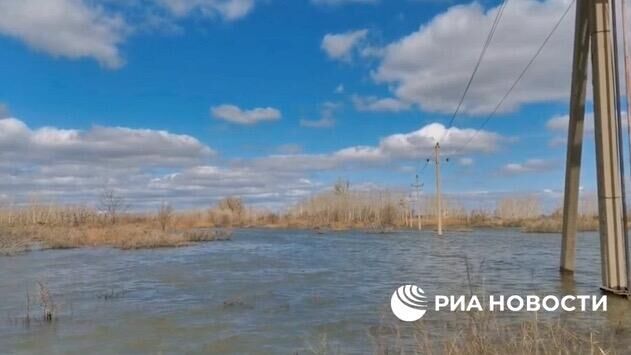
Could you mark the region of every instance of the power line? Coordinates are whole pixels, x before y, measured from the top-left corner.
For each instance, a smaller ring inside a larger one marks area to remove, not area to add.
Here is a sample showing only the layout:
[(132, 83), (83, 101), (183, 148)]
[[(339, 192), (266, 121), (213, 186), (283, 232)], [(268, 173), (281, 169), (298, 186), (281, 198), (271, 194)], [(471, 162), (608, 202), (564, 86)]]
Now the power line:
[(469, 79), (461, 96), (458, 104), (454, 112), (451, 117), (446, 129), (442, 136), (438, 141), (442, 141), (447, 134), (448, 131), (452, 126), (456, 118), (459, 113), (469, 90), (482, 62), (497, 29), (505, 8), (509, 0), (504, 0), (500, 6), (492, 24), (491, 28), (483, 45), (482, 49), (472, 73)]
[(429, 164), (429, 159), (427, 159), (424, 166), (422, 166), (424, 167), (420, 169), (418, 175), (421, 175), (425, 169), (426, 169)]
[(487, 116), (483, 122), (461, 149), (458, 150), (454, 155), (463, 151), (473, 140), (478, 134), (495, 115), (503, 104), (513, 91), (518, 84), (523, 78), (537, 58), (540, 55), (544, 48), (565, 18), (574, 4), (576, 0), (573, 0), (556, 23), (550, 32), (546, 37), (534, 55), (527, 64), (506, 93), (494, 108), (492, 112)]

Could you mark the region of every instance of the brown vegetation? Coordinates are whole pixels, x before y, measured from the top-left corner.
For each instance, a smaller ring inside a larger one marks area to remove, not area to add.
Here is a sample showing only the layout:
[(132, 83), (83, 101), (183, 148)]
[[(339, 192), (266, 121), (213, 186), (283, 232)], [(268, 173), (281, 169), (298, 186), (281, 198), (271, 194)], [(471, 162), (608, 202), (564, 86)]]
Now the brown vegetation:
[[(391, 191), (352, 191), (347, 183), (337, 183), (332, 191), (324, 192), (300, 203), (284, 215), (276, 216), (274, 225), (279, 226), (339, 229), (368, 229), (377, 230), (418, 228), (419, 213), (423, 228), (435, 228), (437, 219), (436, 201), (433, 196), (423, 197), (419, 203), (409, 199), (403, 194)], [(544, 215), (539, 200), (532, 196), (515, 196), (500, 199), (493, 210), (468, 210), (457, 201), (448, 197), (443, 200), (443, 224), (445, 228), (455, 230), (464, 230), (472, 228), (521, 228), (523, 232), (561, 233), (561, 215), (558, 211), (550, 215)], [(593, 231), (598, 229), (598, 221), (591, 201), (581, 201), (581, 214), (579, 231)]]
[[(128, 206), (124, 199), (111, 190), (105, 190), (97, 204), (98, 209), (82, 206), (31, 203), (27, 206), (0, 208), (0, 255), (10, 255), (25, 251), (35, 244), (45, 248), (68, 248), (105, 246), (127, 249), (174, 247), (187, 245), (191, 243), (226, 239), (226, 235), (217, 232), (215, 228), (258, 227), (283, 228), (306, 228), (324, 230), (357, 229), (380, 232), (385, 232), (395, 229), (417, 229), (419, 217), (424, 229), (435, 228), (437, 217), (434, 198), (428, 195), (418, 202), (401, 193), (387, 190), (360, 191), (351, 189), (347, 182), (339, 182), (332, 189), (313, 196), (293, 206), (284, 213), (257, 211), (248, 208), (241, 199), (233, 197), (223, 199), (210, 209), (186, 212), (176, 212), (168, 202), (162, 202), (154, 214), (138, 214), (128, 212)], [(493, 210), (468, 210), (455, 200), (444, 198), (442, 213), (446, 230), (461, 230), (473, 228), (521, 228), (524, 232), (557, 233), (561, 231), (561, 216), (559, 212), (544, 216), (539, 201), (530, 195), (500, 199)], [(594, 214), (594, 205), (581, 201), (582, 213), (579, 224), (579, 231), (598, 230), (598, 221)]]
[[(117, 202), (109, 205), (105, 211), (101, 211), (82, 206), (45, 205), (33, 203), (24, 207), (0, 208), (0, 255), (11, 255), (26, 251), (34, 246), (55, 249), (104, 246), (125, 249), (159, 248), (184, 246), (193, 243), (230, 239), (230, 232), (217, 229), (206, 213), (194, 213), (177, 215), (168, 204), (162, 204), (155, 215), (123, 213), (120, 209), (121, 203)], [(109, 195), (109, 200), (121, 201), (116, 197)]]
[[(549, 355), (566, 354), (616, 354), (615, 349), (625, 348), (623, 344), (616, 344), (627, 340), (614, 337), (611, 332), (602, 332), (559, 320), (548, 320), (536, 318), (519, 322), (508, 322), (500, 320), (488, 312), (473, 315), (462, 323), (450, 324), (444, 328), (444, 336), (436, 337), (436, 329), (427, 329), (421, 321), (411, 329), (411, 333), (396, 326), (380, 326), (372, 333), (376, 354), (403, 354), (408, 347), (413, 347), (413, 353), (426, 354), (461, 354), (465, 355), (534, 354)], [(402, 340), (403, 337), (412, 338), (411, 345), (407, 342)]]

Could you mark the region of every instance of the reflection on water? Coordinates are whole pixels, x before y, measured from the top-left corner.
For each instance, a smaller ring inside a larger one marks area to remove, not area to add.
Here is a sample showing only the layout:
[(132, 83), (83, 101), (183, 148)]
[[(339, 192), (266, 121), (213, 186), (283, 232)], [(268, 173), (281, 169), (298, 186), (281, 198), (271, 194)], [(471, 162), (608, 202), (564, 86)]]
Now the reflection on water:
[[(596, 234), (581, 234), (578, 241), (577, 272), (574, 279), (565, 278), (558, 272), (560, 237), (553, 235), (523, 234), (508, 230), (448, 234), (442, 238), (429, 233), (400, 232), (388, 235), (373, 235), (356, 232), (344, 232), (321, 235), (304, 231), (244, 230), (236, 232), (232, 242), (202, 244), (186, 248), (139, 251), (123, 251), (108, 249), (85, 249), (58, 251), (37, 251), (18, 256), (0, 258), (0, 316), (0, 349), (11, 352), (34, 353), (210, 352), (219, 353), (301, 353), (326, 343), (329, 348), (345, 353), (372, 352), (376, 337), (389, 336), (399, 331), (388, 324), (405, 327), (393, 319), (388, 304), (393, 289), (404, 284), (418, 284), (429, 294), (468, 294), (471, 286), (477, 294), (597, 294), (600, 283), (599, 245)], [(58, 320), (50, 325), (33, 322), (27, 328), (14, 320), (24, 317), (27, 292), (35, 293), (38, 280), (49, 287), (57, 304)], [(612, 329), (631, 321), (629, 301), (609, 297), (609, 313), (563, 313), (564, 319), (597, 328)], [(445, 336), (446, 324), (467, 320), (465, 313), (429, 312), (422, 321), (433, 337)], [(516, 319), (533, 315), (502, 314)]]

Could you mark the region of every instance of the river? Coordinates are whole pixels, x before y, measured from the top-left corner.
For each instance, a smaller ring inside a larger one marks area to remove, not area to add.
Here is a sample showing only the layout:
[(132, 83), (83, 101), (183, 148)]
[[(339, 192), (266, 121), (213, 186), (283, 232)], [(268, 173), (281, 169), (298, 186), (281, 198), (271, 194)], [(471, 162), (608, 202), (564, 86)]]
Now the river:
[[(396, 232), (389, 234), (370, 234), (363, 232), (335, 232), (324, 234), (294, 230), (236, 230), (232, 241), (200, 244), (182, 248), (133, 251), (123, 251), (107, 248), (34, 251), (20, 255), (0, 258), (0, 349), (1, 353), (242, 353), (281, 354), (304, 353), (324, 346), (341, 353), (361, 354), (373, 352), (377, 336), (394, 337), (392, 323), (406, 329), (390, 312), (389, 301), (392, 292), (402, 284), (417, 284), (428, 294), (467, 294), (471, 292), (489, 294), (600, 294), (600, 257), (597, 233), (582, 233), (578, 239), (577, 271), (574, 280), (563, 279), (558, 271), (560, 242), (559, 235), (523, 234), (514, 230), (482, 230), (437, 236), (430, 232)], [(631, 307), (627, 301), (609, 297), (609, 312), (579, 312), (557, 315), (593, 327), (607, 329), (630, 322)], [(445, 336), (446, 324), (467, 320), (467, 313), (429, 312), (422, 321), (433, 337)], [(41, 321), (38, 300), (38, 281), (47, 287), (56, 306), (55, 320), (51, 323)], [(27, 293), (30, 300), (31, 323), (25, 323)], [(516, 321), (533, 314), (511, 314)]]

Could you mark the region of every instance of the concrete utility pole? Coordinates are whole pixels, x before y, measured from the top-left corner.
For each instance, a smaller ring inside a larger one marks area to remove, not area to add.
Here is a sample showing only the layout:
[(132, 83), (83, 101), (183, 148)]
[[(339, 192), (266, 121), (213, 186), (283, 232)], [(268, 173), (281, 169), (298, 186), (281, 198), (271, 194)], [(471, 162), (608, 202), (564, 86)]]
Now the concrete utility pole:
[(416, 174), (415, 180), (415, 184), (410, 185), (415, 189), (416, 196), (415, 194), (416, 204), (417, 224), (417, 228), (420, 232), (422, 229), (422, 222), (421, 209), (420, 192), (423, 186), (424, 185), (420, 183), (418, 174)]
[(570, 120), (568, 133), (561, 263), (561, 271), (570, 272), (575, 271), (576, 226), (578, 214), (578, 200), (586, 91), (588, 55), (591, 48), (592, 78), (593, 83), (595, 136), (601, 253), (602, 289), (618, 294), (628, 294), (628, 251), (626, 247), (626, 227), (624, 223), (621, 165), (620, 128), (617, 109), (615, 60), (611, 19), (611, 0), (584, 0), (576, 2), (576, 19), (573, 68), (570, 107)]
[(436, 143), (435, 148), (435, 165), (436, 187), (436, 197), (437, 219), (437, 233), (440, 237), (443, 234), (442, 229), (442, 198), (441, 193), (440, 170), (440, 147), (439, 143)]

